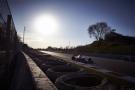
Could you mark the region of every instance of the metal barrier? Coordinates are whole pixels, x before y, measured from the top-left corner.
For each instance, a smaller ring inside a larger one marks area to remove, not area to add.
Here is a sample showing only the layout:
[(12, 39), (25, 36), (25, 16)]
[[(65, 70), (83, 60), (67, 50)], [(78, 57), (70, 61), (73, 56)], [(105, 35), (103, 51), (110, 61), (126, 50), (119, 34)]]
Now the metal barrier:
[(17, 53), (18, 49), (17, 46), (18, 48), (19, 39), (17, 35), (17, 34), (14, 23), (12, 16), (7, 0), (0, 0), (0, 89), (2, 90), (6, 90), (7, 87), (8, 89), (7, 84), (8, 86), (10, 82), (10, 78), (13, 70), (12, 69), (13, 65), (12, 64), (14, 61), (14, 57)]

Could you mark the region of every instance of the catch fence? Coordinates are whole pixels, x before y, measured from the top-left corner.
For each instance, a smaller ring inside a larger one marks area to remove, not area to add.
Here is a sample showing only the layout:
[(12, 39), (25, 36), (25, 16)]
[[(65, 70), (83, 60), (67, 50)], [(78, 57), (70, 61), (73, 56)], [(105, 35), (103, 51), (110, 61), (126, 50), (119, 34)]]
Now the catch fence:
[(14, 65), (15, 56), (19, 50), (18, 49), (19, 42), (19, 38), (18, 38), (14, 22), (12, 16), (7, 0), (0, 0), (0, 90), (7, 90), (9, 84), (11, 80), (10, 79)]

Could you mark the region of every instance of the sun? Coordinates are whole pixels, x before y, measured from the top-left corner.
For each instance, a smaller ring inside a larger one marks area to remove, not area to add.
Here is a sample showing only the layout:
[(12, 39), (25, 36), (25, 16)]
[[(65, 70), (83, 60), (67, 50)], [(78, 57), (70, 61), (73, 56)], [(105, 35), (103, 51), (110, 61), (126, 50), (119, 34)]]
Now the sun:
[(34, 28), (36, 32), (46, 35), (51, 35), (57, 32), (58, 28), (58, 23), (55, 17), (51, 15), (40, 15), (35, 19), (34, 24)]

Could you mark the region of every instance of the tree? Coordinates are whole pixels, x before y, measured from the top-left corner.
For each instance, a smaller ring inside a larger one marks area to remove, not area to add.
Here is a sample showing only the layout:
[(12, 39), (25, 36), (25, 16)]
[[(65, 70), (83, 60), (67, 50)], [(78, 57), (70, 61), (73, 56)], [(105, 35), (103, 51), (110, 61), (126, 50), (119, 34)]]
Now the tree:
[(111, 30), (111, 28), (106, 24), (108, 23), (102, 22), (98, 23), (97, 23), (93, 25), (89, 26), (88, 31), (88, 32), (90, 36), (91, 39), (91, 37), (95, 37), (95, 38), (97, 41), (102, 40), (104, 40), (106, 34), (110, 32)]

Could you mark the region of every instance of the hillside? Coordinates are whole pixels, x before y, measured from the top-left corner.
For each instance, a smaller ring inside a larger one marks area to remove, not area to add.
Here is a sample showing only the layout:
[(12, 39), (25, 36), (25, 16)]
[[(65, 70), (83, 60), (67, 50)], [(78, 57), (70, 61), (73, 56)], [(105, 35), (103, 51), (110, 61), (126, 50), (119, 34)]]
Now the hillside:
[(135, 37), (124, 36), (120, 34), (113, 32), (113, 33), (106, 35), (105, 40), (95, 41), (91, 44), (90, 44), (83, 46), (79, 46), (74, 49), (76, 53), (77, 52), (92, 53), (102, 53), (117, 54), (122, 54), (131, 55), (135, 55)]
[(135, 53), (135, 37), (128, 36), (124, 36), (115, 32), (112, 32), (106, 35), (104, 40), (94, 41), (93, 43), (86, 45), (82, 46), (78, 46), (74, 48), (63, 48), (49, 47), (46, 49), (39, 49), (42, 50), (46, 50), (59, 52), (68, 53), (75, 53), (73, 54), (77, 53), (90, 54), (106, 54), (121, 55), (133, 55), (134, 57)]

